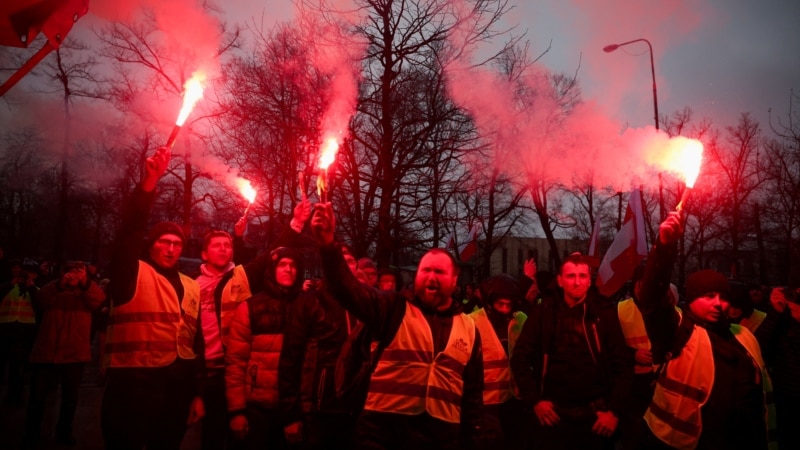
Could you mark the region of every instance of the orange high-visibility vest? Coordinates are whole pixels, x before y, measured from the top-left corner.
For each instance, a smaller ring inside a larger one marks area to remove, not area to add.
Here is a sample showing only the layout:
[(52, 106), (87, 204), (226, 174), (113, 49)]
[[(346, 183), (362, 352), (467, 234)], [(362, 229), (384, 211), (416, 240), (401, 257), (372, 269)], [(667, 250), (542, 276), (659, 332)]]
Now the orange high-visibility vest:
[(463, 392), (463, 373), (472, 353), (476, 336), (475, 323), (464, 313), (453, 316), (451, 332), (444, 351), (434, 355), (434, 344), (431, 330), (422, 312), (415, 306), (407, 302), (405, 316), (393, 340), (383, 351), (370, 380), (365, 410), (411, 415), (417, 415), (425, 412), (438, 419), (452, 423), (460, 423), (460, 409)]
[(25, 294), (21, 293), (19, 285), (15, 285), (0, 302), (0, 323), (7, 323), (16, 322), (28, 324), (35, 324), (35, 314), (31, 298), (32, 293), (30, 291)]
[(229, 279), (222, 291), (220, 310), (220, 337), (224, 347), (227, 347), (230, 329), (236, 309), (241, 302), (252, 296), (250, 289), (249, 282), (243, 265), (236, 265), (233, 270), (233, 274), (230, 280)]
[(513, 396), (519, 398), (519, 392), (510, 369), (509, 357), (513, 351), (513, 347), (517, 339), (527, 317), (523, 312), (515, 312), (508, 326), (508, 357), (496, 334), (484, 309), (480, 308), (470, 314), (480, 332), (484, 367), (484, 385), (483, 400), (485, 405), (503, 403)]
[[(653, 399), (644, 417), (654, 435), (671, 447), (679, 449), (693, 449), (697, 447), (702, 429), (702, 420), (701, 409), (708, 399), (713, 385), (715, 372), (711, 343), (707, 330), (696, 325), (689, 339), (678, 357), (669, 361), (666, 368), (657, 381)], [(765, 367), (757, 340), (747, 329), (737, 325), (731, 325), (731, 331), (760, 369), (765, 400), (766, 421), (771, 450), (777, 447), (774, 438), (774, 406), (770, 406), (772, 389), (771, 381)]]
[(172, 285), (149, 264), (139, 260), (137, 286), (132, 300), (119, 306), (111, 306), (106, 344), (107, 365), (111, 367), (161, 367), (169, 365), (178, 357), (185, 359), (194, 359), (195, 355), (192, 348), (197, 326), (200, 298), (200, 288), (196, 281), (180, 273), (181, 282), (184, 288), (184, 295), (180, 302)]

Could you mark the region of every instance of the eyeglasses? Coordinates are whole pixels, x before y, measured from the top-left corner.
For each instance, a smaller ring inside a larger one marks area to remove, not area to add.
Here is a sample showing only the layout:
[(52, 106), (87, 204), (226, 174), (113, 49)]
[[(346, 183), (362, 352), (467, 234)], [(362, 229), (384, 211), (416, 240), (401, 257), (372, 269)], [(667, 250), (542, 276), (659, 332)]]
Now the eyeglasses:
[(182, 248), (183, 244), (183, 242), (179, 240), (175, 240), (165, 239), (161, 238), (156, 240), (156, 244), (157, 244), (164, 247), (168, 247), (173, 246), (176, 248)]

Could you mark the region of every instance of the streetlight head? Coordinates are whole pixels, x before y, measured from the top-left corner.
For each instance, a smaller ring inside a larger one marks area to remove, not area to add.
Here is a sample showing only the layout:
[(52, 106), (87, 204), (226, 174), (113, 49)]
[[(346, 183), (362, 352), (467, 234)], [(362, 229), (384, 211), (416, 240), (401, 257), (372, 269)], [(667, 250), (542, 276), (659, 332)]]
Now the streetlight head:
[(614, 51), (620, 46), (617, 44), (611, 44), (604, 47), (603, 46), (603, 51), (607, 53), (609, 53)]

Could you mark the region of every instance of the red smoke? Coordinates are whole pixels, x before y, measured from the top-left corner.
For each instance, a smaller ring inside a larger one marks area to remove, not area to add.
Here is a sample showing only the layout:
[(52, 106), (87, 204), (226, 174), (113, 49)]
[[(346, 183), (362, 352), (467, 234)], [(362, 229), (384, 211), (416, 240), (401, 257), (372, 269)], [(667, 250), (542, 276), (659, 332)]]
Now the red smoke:
[[(585, 99), (566, 115), (557, 101), (548, 70), (537, 64), (521, 77), (518, 85), (489, 70), (471, 67), (473, 55), (477, 49), (468, 47), (459, 59), (450, 62), (446, 68), (450, 93), (457, 103), (469, 111), (483, 134), (496, 136), (497, 163), (510, 174), (522, 170), (536, 179), (548, 183), (560, 182), (570, 186), (574, 183), (590, 183), (598, 188), (608, 186), (620, 191), (628, 191), (632, 186), (642, 184), (648, 186), (656, 179), (653, 175), (659, 170), (667, 170), (673, 144), (666, 134), (651, 126), (623, 131), (624, 124), (614, 119), (591, 98)], [(698, 19), (680, 1), (649, 3), (645, 11), (639, 2), (626, 0), (614, 2), (578, 2), (583, 14), (573, 19), (591, 18), (591, 24), (587, 23), (575, 29), (598, 36), (596, 53), (608, 57), (601, 49), (606, 44), (638, 38), (636, 31), (620, 31), (634, 24), (650, 31), (650, 36), (666, 29), (658, 20), (665, 15), (686, 14), (685, 27), (695, 26)], [(521, 89), (534, 94), (523, 106), (513, 94)], [(464, 23), (465, 28), (453, 36), (454, 45), (461, 46), (470, 23)], [(652, 105), (652, 99), (644, 88), (639, 95)], [(653, 15), (649, 19), (638, 22), (645, 13)], [(612, 29), (618, 38), (607, 37)], [(622, 84), (608, 89), (623, 89)]]
[(163, 32), (163, 43), (172, 55), (179, 55), (177, 59), (193, 65), (188, 69), (189, 75), (196, 70), (203, 70), (210, 78), (214, 78), (218, 71), (217, 55), (219, 44), (220, 23), (217, 19), (201, 7), (203, 2), (195, 0), (116, 0), (103, 2), (91, 2), (89, 13), (110, 21), (125, 21), (133, 19), (146, 12), (152, 13), (159, 27)]

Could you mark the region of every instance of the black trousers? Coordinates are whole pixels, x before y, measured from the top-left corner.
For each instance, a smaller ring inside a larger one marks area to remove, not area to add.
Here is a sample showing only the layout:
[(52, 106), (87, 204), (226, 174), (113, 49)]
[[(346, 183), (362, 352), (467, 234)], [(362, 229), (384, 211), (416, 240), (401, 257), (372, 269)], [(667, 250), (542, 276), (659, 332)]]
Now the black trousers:
[(381, 449), (414, 450), (454, 450), (462, 448), (459, 442), (460, 424), (451, 424), (435, 418), (426, 413), (415, 415), (408, 415), (368, 411), (363, 411), (356, 424), (355, 439), (355, 449), (364, 449), (377, 450)]
[(59, 416), (55, 432), (60, 436), (69, 436), (72, 432), (72, 425), (78, 403), (79, 389), (85, 363), (79, 362), (63, 364), (32, 364), (31, 388), (25, 426), (25, 432), (26, 440), (30, 442), (37, 442), (41, 435), (41, 428), (48, 396), (57, 390), (60, 383), (61, 389), (61, 398)]
[(593, 450), (614, 450), (614, 438), (602, 437), (591, 431), (597, 419), (596, 414), (587, 414), (580, 417), (570, 417), (564, 414), (559, 414), (561, 420), (554, 426), (542, 426), (533, 413), (532, 418), (532, 432), (529, 442), (529, 447), (538, 450), (555, 450), (570, 449)]
[(777, 422), (777, 437), (779, 449), (795, 449), (800, 448), (800, 396), (796, 396), (779, 391), (775, 391), (776, 412)]
[(195, 381), (192, 374), (176, 363), (169, 366), (160, 368), (134, 369), (108, 369), (108, 381), (103, 399), (101, 413), (101, 426), (106, 450), (141, 450), (142, 446), (149, 450), (179, 450), (186, 428), (190, 405), (195, 391)]
[(203, 398), (205, 411), (205, 415), (202, 421), (202, 430), (201, 450), (223, 450), (227, 448), (231, 448), (232, 438), (230, 432), (229, 419), (225, 389), (224, 368), (219, 369), (207, 369), (207, 376)]
[(238, 450), (283, 450), (287, 448), (286, 442), (283, 429), (283, 421), (279, 410), (263, 408), (254, 404), (247, 404), (245, 414), (248, 420), (248, 433), (246, 437), (243, 441), (234, 441), (234, 447)]
[(6, 367), (8, 367), (8, 386), (7, 395), (9, 404), (21, 405), (23, 401), (23, 391), (25, 379), (25, 373), (28, 367), (27, 363), (36, 334), (36, 325), (17, 322), (0, 323), (0, 380)]
[(622, 417), (620, 419), (619, 426), (621, 434), (621, 446), (622, 450), (631, 450), (636, 449), (641, 441), (646, 430), (646, 425), (642, 419), (652, 400), (654, 387), (652, 383), (655, 375), (651, 373), (649, 374), (636, 374), (633, 379), (630, 398)]
[(342, 413), (315, 413), (306, 415), (303, 420), (303, 441), (302, 445), (291, 447), (304, 450), (317, 450), (352, 449), (354, 445), (353, 441), (356, 416), (352, 414)]

